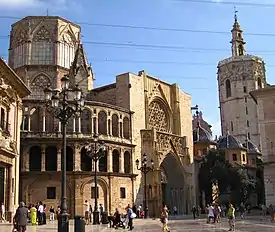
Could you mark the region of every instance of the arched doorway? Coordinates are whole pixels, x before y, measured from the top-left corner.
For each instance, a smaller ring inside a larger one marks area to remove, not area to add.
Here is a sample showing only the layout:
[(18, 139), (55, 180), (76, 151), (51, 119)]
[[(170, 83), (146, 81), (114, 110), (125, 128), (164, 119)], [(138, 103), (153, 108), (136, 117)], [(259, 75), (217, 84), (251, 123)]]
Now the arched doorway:
[[(102, 178), (98, 178), (97, 181), (97, 190), (95, 187), (94, 178), (92, 178), (92, 179), (82, 185), (80, 189), (80, 193), (82, 194), (83, 198), (83, 202), (87, 200), (92, 207), (93, 208), (94, 208), (95, 198), (95, 191), (97, 191), (97, 194), (98, 208), (101, 203), (106, 211), (107, 212), (111, 211), (110, 210), (108, 203), (108, 184)], [(83, 212), (83, 205), (82, 208), (80, 211)]]
[(175, 205), (178, 209), (178, 213), (181, 214), (185, 213), (187, 207), (186, 206), (187, 199), (185, 199), (185, 192), (184, 190), (185, 186), (184, 181), (185, 179), (182, 168), (179, 162), (175, 156), (171, 154), (168, 154), (164, 159), (162, 162), (161, 167), (160, 178), (162, 190), (162, 201), (167, 205), (170, 210), (172, 210)]

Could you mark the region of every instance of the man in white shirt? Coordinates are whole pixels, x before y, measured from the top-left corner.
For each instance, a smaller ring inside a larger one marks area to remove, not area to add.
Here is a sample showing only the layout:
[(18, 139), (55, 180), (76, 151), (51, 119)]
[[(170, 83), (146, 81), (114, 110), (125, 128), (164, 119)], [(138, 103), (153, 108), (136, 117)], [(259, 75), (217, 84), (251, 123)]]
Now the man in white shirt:
[(84, 204), (84, 212), (86, 225), (90, 224), (89, 223), (90, 213), (90, 206), (87, 200), (86, 200)]
[(42, 203), (42, 202), (39, 203), (38, 212), (38, 224), (41, 225), (43, 224), (43, 217), (44, 211), (44, 207)]

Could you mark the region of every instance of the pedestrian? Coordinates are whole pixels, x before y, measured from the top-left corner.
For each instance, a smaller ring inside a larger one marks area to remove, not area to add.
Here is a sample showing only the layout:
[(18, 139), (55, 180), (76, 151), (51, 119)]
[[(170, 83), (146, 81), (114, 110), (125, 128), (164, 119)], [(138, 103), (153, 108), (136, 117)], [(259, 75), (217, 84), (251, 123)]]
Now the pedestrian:
[(31, 204), (30, 213), (31, 224), (33, 225), (37, 225), (37, 209), (33, 206), (35, 205)]
[(162, 228), (162, 232), (168, 232), (170, 231), (168, 227), (168, 209), (166, 205), (164, 205), (162, 210), (161, 217)]
[(229, 204), (229, 207), (227, 215), (228, 215), (229, 223), (229, 231), (235, 231), (235, 209), (233, 205), (231, 204)]
[(50, 221), (54, 221), (55, 219), (55, 211), (53, 207), (54, 206), (51, 206), (49, 211), (50, 213)]
[(193, 205), (192, 210), (193, 218), (195, 221), (197, 213), (197, 209), (195, 205)]
[(46, 213), (46, 204), (43, 204), (43, 220), (42, 224), (45, 225), (46, 223), (47, 216)]
[(240, 216), (242, 220), (245, 218), (245, 210), (246, 212), (245, 205), (242, 203), (241, 203), (239, 208)]
[(127, 211), (128, 221), (129, 219), (128, 224), (129, 230), (133, 230), (134, 229), (133, 224), (133, 220), (136, 216), (133, 211), (131, 207), (130, 206), (129, 204), (128, 207)]
[(39, 225), (43, 225), (43, 220), (44, 208), (42, 203), (40, 200), (38, 210), (38, 223)]
[(19, 206), (16, 211), (13, 221), (14, 225), (14, 228), (19, 232), (25, 232), (27, 228), (28, 218), (28, 210), (25, 206), (25, 204), (24, 202), (20, 202)]
[(90, 224), (89, 223), (89, 219), (90, 213), (89, 214), (90, 209), (90, 206), (87, 200), (85, 200), (84, 207), (84, 212), (86, 225)]

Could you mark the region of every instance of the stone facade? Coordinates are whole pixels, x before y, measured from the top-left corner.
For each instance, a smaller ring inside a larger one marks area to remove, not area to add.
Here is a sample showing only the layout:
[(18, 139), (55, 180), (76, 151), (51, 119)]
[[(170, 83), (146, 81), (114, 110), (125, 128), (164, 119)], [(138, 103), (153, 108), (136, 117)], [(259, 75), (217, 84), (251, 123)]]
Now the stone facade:
[[(99, 172), (99, 203), (103, 204), (108, 213), (113, 213), (116, 207), (123, 211), (127, 204), (144, 204), (144, 177), (136, 167), (135, 160), (140, 159), (145, 152), (148, 158), (155, 160), (155, 171), (148, 175), (146, 190), (148, 193), (149, 215), (158, 216), (163, 200), (171, 207), (178, 206), (180, 213), (189, 213), (192, 205), (195, 201), (193, 153), (191, 102), (191, 96), (181, 91), (176, 84), (170, 85), (141, 71), (138, 75), (130, 73), (121, 74), (116, 77), (116, 82), (99, 88), (93, 88), (93, 77), (92, 68), (88, 66), (83, 47), (79, 36), (80, 28), (64, 19), (57, 17), (45, 17), (27, 17), (12, 25), (9, 63), (24, 80), (32, 91), (31, 96), (24, 99), (24, 119), (22, 125), (21, 139), (22, 143), (21, 150), (22, 157), (21, 162), (21, 198), (28, 203), (35, 203), (40, 200), (49, 205), (58, 206), (60, 197), (61, 145), (61, 132), (60, 123), (45, 109), (42, 98), (43, 90), (49, 83), (53, 88), (60, 87), (60, 78), (65, 74), (69, 74), (72, 86), (79, 84), (86, 96), (86, 107), (79, 117), (71, 118), (67, 126), (67, 199), (70, 215), (83, 214), (83, 204), (86, 199), (92, 204), (94, 200), (94, 171), (96, 167)], [(93, 134), (99, 134), (99, 139), (104, 141), (108, 150), (107, 155), (100, 159), (98, 167), (93, 164), (86, 154), (84, 147), (87, 142), (93, 142)], [(29, 59), (18, 60), (23, 49), (23, 56)], [(37, 58), (37, 53), (45, 55)], [(160, 177), (165, 175), (165, 181)]]
[(0, 58), (0, 202), (4, 202), (6, 213), (6, 219), (11, 220), (13, 214), (19, 203), (19, 165), (20, 153), (19, 155), (20, 147), (20, 126), (22, 119), (22, 98), (27, 96), (30, 92), (26, 85), (22, 81), (12, 70), (6, 63), (5, 61)]
[(275, 100), (275, 86), (269, 86), (268, 88), (262, 89), (257, 90), (250, 93), (253, 98), (257, 104), (258, 115), (259, 115), (258, 119), (259, 131), (261, 135), (261, 143), (264, 165), (265, 163), (264, 169), (265, 191), (266, 205), (275, 204), (275, 173), (274, 169), (275, 165), (275, 148), (274, 144), (275, 138), (274, 132), (275, 128), (274, 129), (275, 117), (275, 110), (274, 106)]
[(236, 17), (232, 32), (232, 56), (219, 62), (218, 67), (218, 78), (219, 96), (222, 133), (223, 136), (230, 132), (230, 134), (234, 136), (243, 143), (245, 142), (247, 138), (253, 142), (258, 147), (260, 147), (260, 137), (257, 120), (258, 116), (257, 112), (257, 108), (252, 98), (250, 97), (249, 92), (257, 89), (266, 87), (265, 66), (264, 61), (260, 58), (256, 56), (248, 55), (245, 52), (245, 41), (243, 40), (242, 31)]

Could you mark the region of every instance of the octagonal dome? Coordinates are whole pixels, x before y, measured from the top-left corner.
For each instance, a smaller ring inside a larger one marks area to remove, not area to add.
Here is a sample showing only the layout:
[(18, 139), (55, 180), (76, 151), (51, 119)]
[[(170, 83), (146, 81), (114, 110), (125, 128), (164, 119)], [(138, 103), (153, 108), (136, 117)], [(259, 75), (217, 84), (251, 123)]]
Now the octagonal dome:
[(247, 148), (248, 146), (248, 153), (260, 153), (260, 152), (256, 145), (249, 140), (247, 142), (242, 144), (244, 148)]
[(228, 134), (227, 135), (220, 138), (218, 142), (218, 148), (221, 149), (242, 149), (244, 148), (241, 142), (236, 138), (232, 135)]

